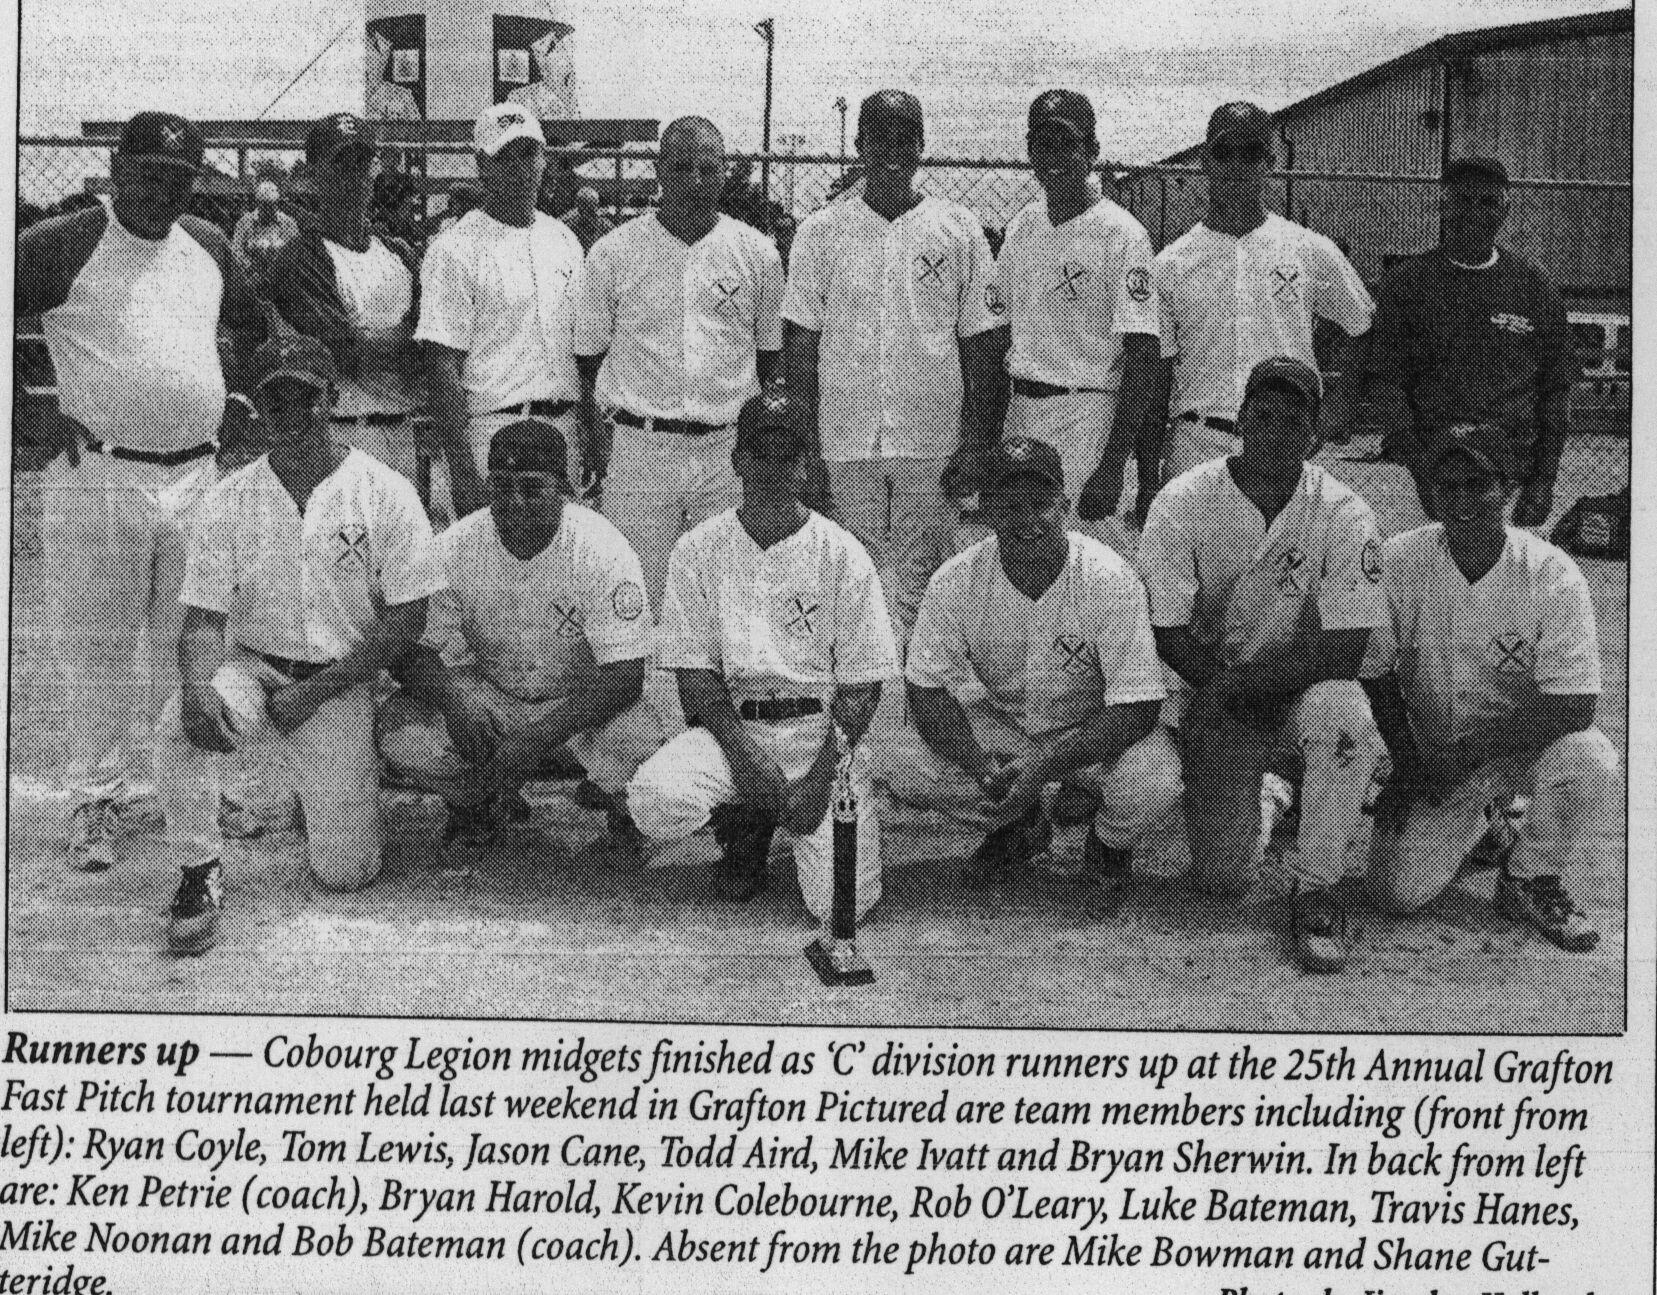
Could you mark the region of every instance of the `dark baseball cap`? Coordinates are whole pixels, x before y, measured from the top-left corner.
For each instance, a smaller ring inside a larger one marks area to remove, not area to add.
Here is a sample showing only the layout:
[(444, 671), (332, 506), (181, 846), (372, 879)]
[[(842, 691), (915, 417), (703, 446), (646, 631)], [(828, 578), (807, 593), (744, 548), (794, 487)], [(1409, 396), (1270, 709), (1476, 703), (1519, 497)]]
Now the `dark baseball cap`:
[(332, 162), (343, 150), (352, 149), (371, 156), (379, 150), (377, 136), (372, 125), (351, 113), (341, 112), (322, 117), (312, 125), (307, 134), (305, 143), (306, 161), (313, 166)]
[(147, 111), (136, 114), (123, 126), (114, 156), (127, 160), (166, 163), (196, 171), (201, 169), (204, 157), (204, 142), (199, 129), (187, 119), (170, 113)]
[(1259, 362), (1250, 373), (1245, 386), (1244, 403), (1259, 390), (1269, 387), (1291, 390), (1302, 397), (1310, 408), (1317, 409), (1322, 393), (1321, 375), (1315, 369), (1301, 360), (1287, 356), (1277, 356)]
[(545, 419), (529, 418), (506, 424), (496, 431), (490, 441), (487, 458), (487, 470), (495, 472), (545, 472), (564, 478), (567, 472), (566, 443), (560, 429), (553, 423)]
[(919, 100), (908, 92), (897, 90), (883, 90), (867, 96), (860, 105), (856, 132), (860, 136), (873, 125), (896, 124), (909, 126), (919, 138), (924, 139), (923, 113)]
[(740, 410), (736, 424), (735, 447), (750, 446), (766, 433), (787, 433), (802, 452), (809, 446), (804, 406), (798, 400), (790, 398), (781, 388), (773, 388), (749, 399)]
[(1441, 178), (1443, 184), (1450, 184), (1465, 178), (1485, 179), (1506, 187), (1510, 184), (1510, 177), (1504, 165), (1498, 160), (1486, 157), (1471, 156), (1457, 159), (1445, 164)]
[(1266, 111), (1253, 103), (1238, 101), (1222, 105), (1212, 113), (1207, 126), (1206, 141), (1210, 144), (1223, 137), (1260, 140), (1270, 144), (1272, 139), (1272, 118)]
[(323, 343), (313, 337), (296, 333), (286, 333), (269, 339), (258, 348), (250, 361), (248, 377), (248, 390), (255, 391), (278, 377), (288, 377), (324, 390), (337, 383), (337, 370), (331, 355)]
[(1052, 89), (1043, 92), (1031, 103), (1028, 119), (1028, 129), (1030, 133), (1057, 128), (1069, 131), (1080, 141), (1087, 142), (1096, 139), (1096, 119), (1094, 109), (1087, 97), (1076, 91), (1061, 89)]
[(1487, 470), (1507, 480), (1513, 479), (1512, 455), (1507, 435), (1500, 427), (1490, 423), (1457, 423), (1444, 428), (1435, 439), (1428, 457), (1429, 468), (1434, 469), (1447, 458), (1458, 453), (1464, 455)]
[(1045, 482), (1061, 493), (1064, 488), (1063, 464), (1058, 450), (1046, 442), (1021, 436), (1000, 441), (989, 454), (985, 463), (984, 494), (992, 493), (1009, 482), (1022, 477), (1032, 477)]

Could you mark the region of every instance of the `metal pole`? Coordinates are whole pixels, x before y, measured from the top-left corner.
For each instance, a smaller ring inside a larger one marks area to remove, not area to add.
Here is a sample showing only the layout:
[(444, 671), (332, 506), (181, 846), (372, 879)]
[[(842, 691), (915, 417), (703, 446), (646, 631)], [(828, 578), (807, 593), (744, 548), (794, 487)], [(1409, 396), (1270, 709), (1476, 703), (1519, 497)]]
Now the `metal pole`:
[(843, 173), (845, 168), (847, 153), (847, 121), (848, 103), (844, 96), (840, 96), (835, 101), (833, 107), (838, 111), (840, 119), (839, 126), (839, 154)]
[(762, 135), (762, 173), (761, 184), (766, 226), (769, 227), (771, 125), (773, 86), (773, 60), (775, 39), (774, 20), (768, 18), (763, 24), (766, 43), (766, 59)]

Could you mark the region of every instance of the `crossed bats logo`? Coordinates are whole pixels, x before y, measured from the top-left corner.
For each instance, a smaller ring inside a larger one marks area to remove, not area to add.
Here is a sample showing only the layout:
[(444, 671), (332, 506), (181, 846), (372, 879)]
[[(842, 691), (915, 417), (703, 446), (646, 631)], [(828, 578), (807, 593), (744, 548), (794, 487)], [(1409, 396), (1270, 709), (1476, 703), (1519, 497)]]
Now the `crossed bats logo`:
[(335, 538), (336, 548), (336, 564), (343, 567), (355, 563), (366, 570), (370, 563), (368, 536), (366, 527), (361, 524), (346, 524), (338, 528)]
[(1530, 646), (1524, 636), (1516, 631), (1507, 631), (1493, 636), (1490, 644), (1495, 657), (1495, 666), (1498, 671), (1505, 674), (1529, 674), (1533, 668)]
[(935, 251), (918, 253), (915, 259), (918, 275), (918, 282), (923, 284), (930, 282), (943, 286), (943, 271), (947, 263), (947, 257), (943, 252)]
[(1275, 300), (1285, 301), (1298, 296), (1301, 273), (1299, 268), (1291, 266), (1278, 266), (1272, 272), (1272, 295)]
[(740, 297), (741, 283), (733, 278), (721, 278), (714, 281), (713, 286), (719, 298), (715, 303), (715, 308), (719, 313), (728, 317), (734, 317), (741, 309)]
[(820, 603), (806, 594), (794, 593), (787, 598), (783, 607), (783, 619), (784, 627), (791, 637), (805, 639), (815, 633), (820, 613)]
[(1277, 576), (1276, 584), (1279, 591), (1296, 593), (1304, 591), (1304, 579), (1305, 555), (1296, 547), (1291, 546), (1280, 553), (1276, 560)]
[(1076, 261), (1067, 261), (1058, 267), (1054, 293), (1071, 302), (1080, 301), (1080, 285), (1089, 275), (1089, 268)]

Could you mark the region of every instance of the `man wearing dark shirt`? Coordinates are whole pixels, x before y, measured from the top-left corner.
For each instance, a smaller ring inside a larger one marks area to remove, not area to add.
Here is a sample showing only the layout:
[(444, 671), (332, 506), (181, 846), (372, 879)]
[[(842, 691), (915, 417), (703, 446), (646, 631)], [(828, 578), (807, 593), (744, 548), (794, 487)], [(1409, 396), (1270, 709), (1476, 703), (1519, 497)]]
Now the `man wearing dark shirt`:
[(1520, 475), (1514, 523), (1534, 527), (1548, 520), (1561, 453), (1569, 433), (1569, 396), (1580, 371), (1559, 293), (1538, 268), (1494, 241), (1510, 209), (1509, 180), (1503, 164), (1486, 158), (1466, 158), (1450, 164), (1442, 174), (1440, 246), (1394, 268), (1380, 285), (1368, 367), (1372, 396), (1385, 424), (1395, 430), (1394, 453), (1415, 476), (1425, 509), (1431, 512), (1421, 451), (1452, 425), (1484, 421), (1502, 427)]

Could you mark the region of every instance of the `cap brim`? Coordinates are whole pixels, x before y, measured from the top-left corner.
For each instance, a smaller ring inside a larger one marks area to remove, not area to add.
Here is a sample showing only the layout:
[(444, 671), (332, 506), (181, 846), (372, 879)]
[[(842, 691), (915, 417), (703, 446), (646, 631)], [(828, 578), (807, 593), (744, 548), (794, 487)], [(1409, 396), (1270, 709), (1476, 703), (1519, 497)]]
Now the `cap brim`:
[(331, 384), (330, 380), (308, 370), (282, 368), (262, 376), (254, 385), (253, 390), (257, 391), (279, 378), (287, 378), (304, 383), (318, 390), (326, 390)]
[(1012, 483), (1023, 480), (1035, 480), (1058, 494), (1063, 494), (1064, 484), (1061, 480), (1056, 480), (1048, 473), (1034, 467), (1022, 467), (1016, 470), (1003, 473), (985, 482), (983, 493), (988, 496)]
[(519, 139), (530, 139), (545, 147), (544, 137), (537, 131), (526, 125), (517, 125), (510, 128), (495, 140), (491, 148), (481, 150), (486, 156), (495, 157), (507, 145)]
[(206, 164), (193, 162), (168, 153), (123, 153), (117, 155), (129, 161), (167, 165), (199, 175), (204, 169)]

